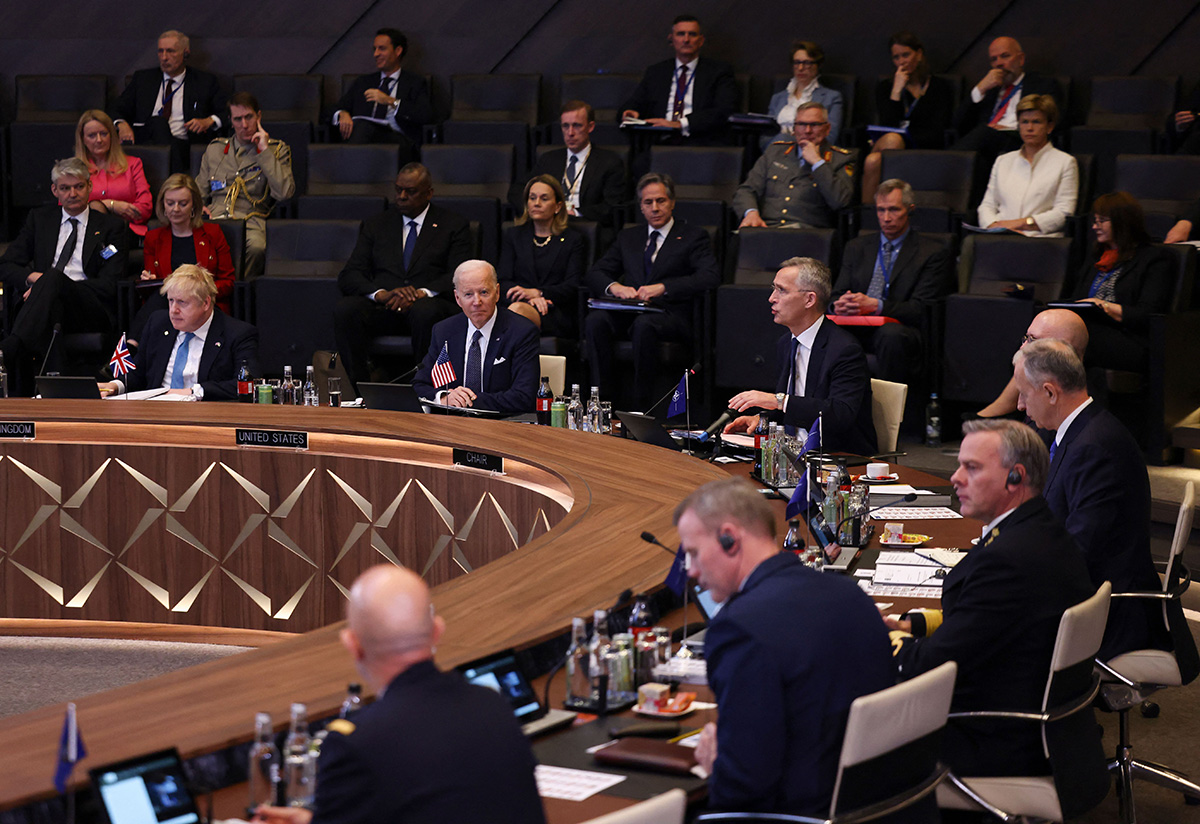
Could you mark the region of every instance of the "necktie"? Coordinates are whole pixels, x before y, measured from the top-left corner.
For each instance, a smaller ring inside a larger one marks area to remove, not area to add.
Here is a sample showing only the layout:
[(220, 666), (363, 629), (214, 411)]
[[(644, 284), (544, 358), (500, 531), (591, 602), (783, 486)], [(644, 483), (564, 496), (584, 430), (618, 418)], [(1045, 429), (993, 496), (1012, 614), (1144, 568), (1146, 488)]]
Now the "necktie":
[(885, 297), (888, 283), (888, 274), (891, 270), (896, 248), (892, 242), (885, 242), (881, 250), (881, 260), (877, 262), (867, 292), (868, 296), (877, 300), (881, 300)]
[(169, 388), (174, 389), (184, 388), (184, 372), (186, 365), (190, 343), (194, 336), (192, 332), (185, 332), (182, 337), (176, 355), (172, 371), (170, 386)]
[(1056, 452), (1058, 445), (1057, 440), (1055, 440), (1050, 443), (1049, 454), (1050, 462), (1053, 463)]
[[(382, 75), (378, 88), (390, 96), (390, 90), (392, 87), (392, 78), (385, 75)], [(371, 117), (378, 120), (379, 114), (378, 112), (380, 104), (376, 103), (372, 108)]]
[(997, 105), (992, 117), (988, 124), (990, 126), (996, 126), (1002, 120), (1008, 104), (1009, 100), (1007, 100), (1013, 88), (1013, 84), (1006, 84), (1001, 90), (997, 98)]
[(162, 105), (160, 114), (168, 119), (170, 119), (173, 96), (176, 90), (175, 82), (173, 79), (167, 78), (165, 87), (162, 98)]
[(657, 249), (660, 235), (659, 231), (652, 231), (644, 251), (644, 267), (645, 283), (650, 283), (651, 273), (654, 260), (654, 255)]
[(677, 121), (682, 118), (684, 110), (684, 102), (688, 86), (688, 70), (686, 65), (680, 67), (679, 75), (677, 83), (672, 119)]
[(406, 271), (409, 269), (413, 255), (418, 234), (416, 221), (411, 219), (408, 223), (408, 232), (404, 242), (403, 253), (404, 264)]
[(75, 218), (68, 218), (71, 225), (71, 231), (63, 246), (54, 268), (64, 272), (67, 265), (71, 259), (77, 243), (78, 235), (79, 221)]
[(577, 176), (577, 157), (573, 154), (569, 159), (566, 169), (565, 175), (566, 187), (569, 193), (573, 187)]
[(799, 345), (798, 338), (792, 337), (790, 347), (790, 356), (789, 381), (787, 389), (789, 395), (801, 394), (797, 390), (799, 383), (797, 380), (797, 364), (796, 357)]
[(465, 386), (477, 393), (482, 393), (481, 342), (482, 335), (481, 331), (475, 330), (468, 353), (465, 374)]

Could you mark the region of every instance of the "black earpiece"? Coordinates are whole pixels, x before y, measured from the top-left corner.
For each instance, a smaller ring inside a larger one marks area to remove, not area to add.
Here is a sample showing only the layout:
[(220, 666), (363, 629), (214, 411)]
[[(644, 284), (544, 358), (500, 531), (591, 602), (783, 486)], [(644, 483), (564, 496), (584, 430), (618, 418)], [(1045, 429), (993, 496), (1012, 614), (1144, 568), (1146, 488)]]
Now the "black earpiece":
[(1009, 472), (1006, 479), (1006, 485), (1015, 486), (1019, 485), (1022, 483), (1024, 475), (1014, 466)]
[(718, 541), (723, 550), (728, 553), (734, 548), (736, 542), (734, 537), (728, 533), (723, 532), (718, 534)]

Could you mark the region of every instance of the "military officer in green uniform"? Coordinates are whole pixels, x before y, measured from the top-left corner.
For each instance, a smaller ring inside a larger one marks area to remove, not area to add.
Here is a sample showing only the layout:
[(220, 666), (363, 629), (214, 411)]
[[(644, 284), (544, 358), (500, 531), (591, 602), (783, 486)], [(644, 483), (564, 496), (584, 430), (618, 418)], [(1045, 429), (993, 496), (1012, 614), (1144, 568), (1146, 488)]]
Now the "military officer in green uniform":
[(283, 141), (271, 138), (262, 126), (259, 106), (255, 96), (240, 91), (229, 98), (230, 117), (235, 137), (213, 139), (203, 155), (196, 181), (204, 197), (206, 216), (213, 219), (233, 218), (246, 220), (246, 240), (244, 279), (252, 279), (262, 274), (266, 248), (265, 223), (277, 202), (291, 197), (295, 191), (290, 148)]
[(791, 227), (834, 228), (837, 224), (837, 211), (854, 203), (855, 152), (826, 143), (830, 128), (827, 111), (821, 103), (811, 102), (798, 106), (794, 122), (794, 140), (777, 141), (769, 145), (738, 189), (733, 200), (734, 211), (741, 217), (740, 227)]

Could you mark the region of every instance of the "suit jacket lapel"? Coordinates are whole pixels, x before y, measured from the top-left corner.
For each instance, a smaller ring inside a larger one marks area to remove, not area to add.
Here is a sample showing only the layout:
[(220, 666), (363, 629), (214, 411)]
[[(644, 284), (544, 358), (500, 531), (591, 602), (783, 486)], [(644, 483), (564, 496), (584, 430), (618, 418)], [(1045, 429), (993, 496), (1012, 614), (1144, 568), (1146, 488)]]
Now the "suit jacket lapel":
[(826, 319), (822, 323), (814, 341), (806, 373), (805, 394), (810, 395), (819, 384), (819, 377), (822, 373), (830, 329), (831, 322)]
[(499, 355), (505, 329), (502, 323), (501, 309), (497, 308), (497, 316), (488, 343), (487, 354), (482, 365), (482, 384), (484, 391), (488, 391), (490, 387), (490, 381), (494, 362)]
[(888, 297), (897, 300), (901, 299), (902, 289), (898, 289), (897, 285), (905, 281), (910, 274), (910, 267), (916, 256), (918, 243), (915, 231), (910, 230), (895, 258), (888, 287)]
[[(660, 274), (666, 265), (665, 261), (669, 255), (673, 254), (682, 239), (678, 233), (679, 222), (677, 219), (672, 226), (672, 232), (663, 236), (651, 268), (650, 278), (646, 283), (657, 283), (660, 279)], [(647, 231), (646, 242), (648, 242), (649, 235)]]
[[(406, 272), (410, 272), (415, 269), (421, 256), (433, 242), (433, 233), (438, 231), (436, 212), (431, 208), (428, 212), (418, 234), (411, 262)], [(404, 235), (408, 219), (401, 215), (401, 230), (399, 240), (401, 258), (403, 262)]]
[(97, 223), (95, 215), (89, 215), (89, 220), (88, 227), (85, 234), (81, 257), (84, 273), (86, 277), (92, 277), (90, 269), (89, 263), (93, 255), (97, 254), (97, 247), (100, 242), (100, 238), (101, 230)]
[[(167, 326), (162, 332), (163, 340), (163, 345), (154, 348), (154, 355), (146, 375), (146, 388), (151, 389), (161, 387), (166, 376), (166, 369), (178, 334), (168, 321)], [(142, 345), (151, 346), (149, 341), (145, 341)]]
[(218, 310), (214, 310), (213, 317), (204, 344), (198, 369), (197, 383), (201, 383), (206, 380), (219, 352), (223, 338), (223, 331), (224, 321), (223, 314)]
[(58, 236), (61, 225), (62, 212), (60, 206), (51, 208), (47, 208), (43, 216), (44, 220), (44, 230), (37, 231), (34, 259), (34, 268), (44, 271), (54, 266), (56, 259)]
[(1074, 440), (1080, 436), (1098, 409), (1095, 400), (1079, 413), (1064, 436), (1061, 444), (1055, 448), (1055, 455), (1050, 467), (1044, 487), (1047, 496), (1069, 451)]

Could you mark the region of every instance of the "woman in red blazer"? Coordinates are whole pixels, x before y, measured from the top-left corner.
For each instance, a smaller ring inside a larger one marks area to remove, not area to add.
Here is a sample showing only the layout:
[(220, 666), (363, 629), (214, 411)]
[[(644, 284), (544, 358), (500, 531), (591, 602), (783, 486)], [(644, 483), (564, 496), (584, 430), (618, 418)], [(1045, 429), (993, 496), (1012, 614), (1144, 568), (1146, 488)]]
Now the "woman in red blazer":
[(149, 291), (144, 304), (135, 317), (131, 331), (135, 339), (140, 335), (146, 320), (153, 311), (167, 308), (165, 299), (152, 286), (153, 281), (162, 281), (182, 264), (195, 263), (211, 273), (218, 290), (217, 305), (228, 314), (231, 310), (231, 299), (235, 277), (229, 246), (220, 227), (214, 223), (205, 222), (202, 215), (203, 203), (196, 181), (188, 174), (178, 173), (169, 177), (160, 188), (156, 201), (156, 215), (165, 225), (147, 232), (144, 249), (144, 270), (140, 276), (139, 291)]

